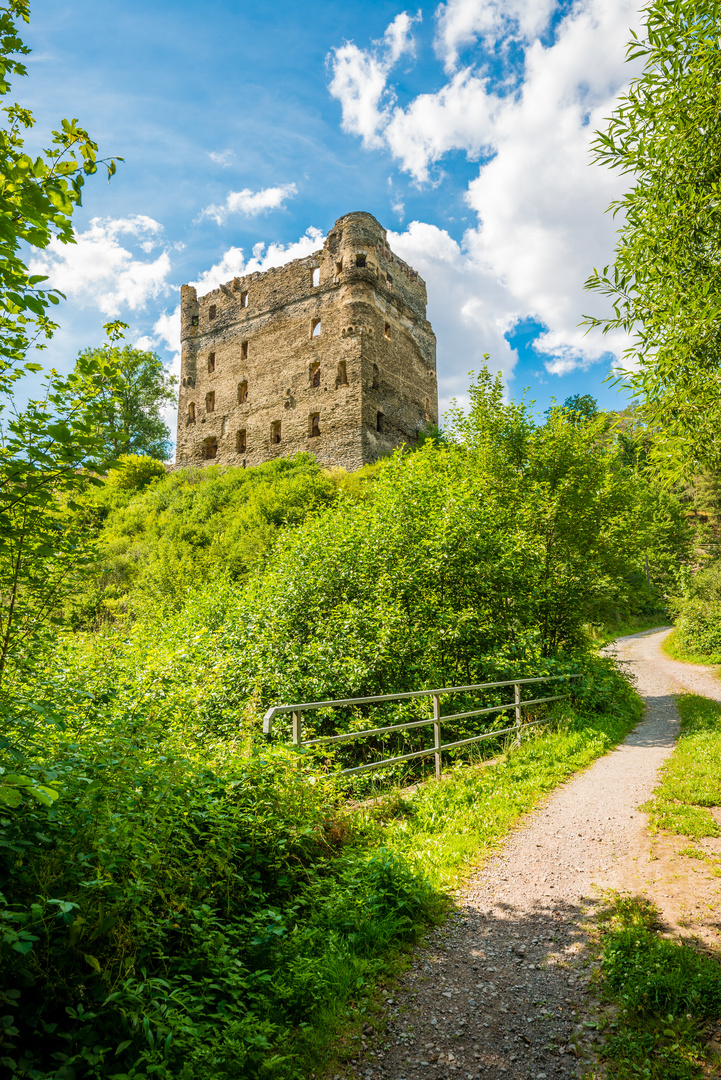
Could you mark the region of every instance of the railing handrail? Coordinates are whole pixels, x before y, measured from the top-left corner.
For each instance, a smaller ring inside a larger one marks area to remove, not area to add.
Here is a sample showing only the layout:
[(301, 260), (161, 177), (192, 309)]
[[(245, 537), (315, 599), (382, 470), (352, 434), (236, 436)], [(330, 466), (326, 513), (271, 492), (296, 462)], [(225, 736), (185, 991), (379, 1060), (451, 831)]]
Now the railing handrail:
[[(563, 674), (550, 676), (508, 679), (504, 681), (463, 686), (438, 688), (392, 694), (291, 704), (270, 707), (263, 718), (263, 734), (271, 734), (273, 721), (276, 715), (299, 712), (309, 710), (379, 702), (409, 699), (430, 696), (436, 697), (466, 691), (500, 688), (506, 686), (519, 686), (525, 684), (582, 678), (580, 674)], [(404, 725), (392, 725), (399, 730)], [(367, 734), (359, 731), (358, 735)], [(440, 718), (449, 719), (453, 717)]]

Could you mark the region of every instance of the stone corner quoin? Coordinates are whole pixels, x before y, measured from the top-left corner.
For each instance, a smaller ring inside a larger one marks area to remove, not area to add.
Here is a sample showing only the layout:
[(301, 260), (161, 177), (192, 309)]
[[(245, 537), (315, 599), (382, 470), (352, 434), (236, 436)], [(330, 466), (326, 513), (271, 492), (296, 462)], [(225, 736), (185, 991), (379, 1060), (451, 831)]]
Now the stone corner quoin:
[(189, 465), (213, 462), (249, 466), (302, 451), (311, 453), (322, 466), (354, 470), (405, 444), (413, 446), (426, 425), (438, 423), (435, 336), (426, 316), (427, 290), (421, 277), (388, 248), (386, 231), (370, 213), (353, 212), (336, 221), (320, 251), (277, 268), (236, 278), (199, 298), (193, 286), (181, 286), (181, 357), (176, 465)]

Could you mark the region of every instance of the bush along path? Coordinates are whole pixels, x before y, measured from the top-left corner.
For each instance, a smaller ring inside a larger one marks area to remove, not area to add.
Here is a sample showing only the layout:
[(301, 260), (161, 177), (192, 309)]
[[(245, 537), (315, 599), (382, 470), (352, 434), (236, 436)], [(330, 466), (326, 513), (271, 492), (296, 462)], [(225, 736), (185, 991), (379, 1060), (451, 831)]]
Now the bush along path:
[[(696, 1063), (639, 1066), (639, 1047), (631, 1043), (615, 1062), (599, 1029), (609, 1022), (594, 993), (599, 924), (611, 935), (634, 933), (640, 947), (654, 928), (653, 908), (608, 913), (608, 890), (643, 889), (649, 858), (648, 817), (640, 808), (650, 800), (659, 780), (659, 769), (672, 752), (679, 732), (679, 718), (674, 695), (686, 689), (679, 681), (688, 665), (672, 664), (658, 650), (665, 633), (651, 632), (619, 640), (614, 647), (636, 677), (638, 690), (646, 704), (646, 716), (622, 744), (559, 789), (526, 822), (457, 896), (457, 910), (445, 926), (432, 934), (398, 983), (388, 988), (384, 1015), (366, 1035), (364, 1053), (354, 1061), (353, 1076), (397, 1080), (436, 1077), (497, 1077), (506, 1080), (549, 1080), (553, 1077), (590, 1075), (683, 1077), (702, 1076)], [(622, 964), (612, 937), (602, 938), (616, 958), (616, 979), (603, 980), (623, 998)], [(701, 674), (691, 668), (687, 677), (698, 692)], [(721, 698), (721, 684), (710, 681), (703, 687)], [(603, 911), (605, 921), (588, 923), (589, 915)], [(617, 1001), (614, 1015), (624, 1014)]]

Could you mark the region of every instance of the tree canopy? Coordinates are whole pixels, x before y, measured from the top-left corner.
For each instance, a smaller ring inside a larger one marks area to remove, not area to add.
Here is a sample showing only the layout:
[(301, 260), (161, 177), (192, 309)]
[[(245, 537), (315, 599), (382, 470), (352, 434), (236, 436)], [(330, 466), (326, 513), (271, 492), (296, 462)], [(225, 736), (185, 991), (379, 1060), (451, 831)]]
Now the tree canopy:
[(594, 145), (595, 160), (631, 177), (634, 185), (608, 208), (622, 221), (613, 266), (594, 271), (586, 286), (612, 298), (614, 313), (608, 318), (589, 316), (587, 322), (608, 331), (621, 328), (632, 334), (624, 379), (638, 399), (649, 423), (666, 436), (656, 443), (655, 454), (669, 474), (675, 477), (721, 461), (721, 410), (719, 388), (721, 365), (721, 8), (717, 0), (652, 0), (645, 9), (645, 35), (631, 38), (626, 59), (644, 61), (643, 70), (622, 97), (605, 130), (597, 133)]
[(157, 354), (127, 345), (121, 347), (112, 341), (99, 348), (83, 350), (78, 359), (85, 363), (94, 361), (113, 371), (113, 380), (106, 385), (98, 400), (97, 415), (98, 433), (104, 442), (106, 457), (116, 459), (122, 455), (139, 455), (165, 460), (170, 456), (170, 431), (162, 416), (163, 405), (175, 401), (176, 377), (169, 374)]

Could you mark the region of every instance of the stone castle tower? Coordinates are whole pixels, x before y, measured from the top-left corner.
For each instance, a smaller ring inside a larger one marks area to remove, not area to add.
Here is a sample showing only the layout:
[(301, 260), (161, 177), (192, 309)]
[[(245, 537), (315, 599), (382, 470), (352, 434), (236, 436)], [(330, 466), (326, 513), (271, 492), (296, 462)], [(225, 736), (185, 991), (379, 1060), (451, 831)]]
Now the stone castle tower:
[(426, 317), (426, 289), (422, 278), (387, 247), (386, 232), (371, 214), (357, 211), (337, 220), (320, 251), (275, 269), (235, 279), (200, 298), (192, 286), (181, 287), (181, 335), (182, 351), (176, 461), (180, 466), (211, 461), (248, 466), (301, 451), (311, 452), (322, 465), (353, 470), (404, 444), (413, 445), (426, 423), (438, 424), (435, 336)]

